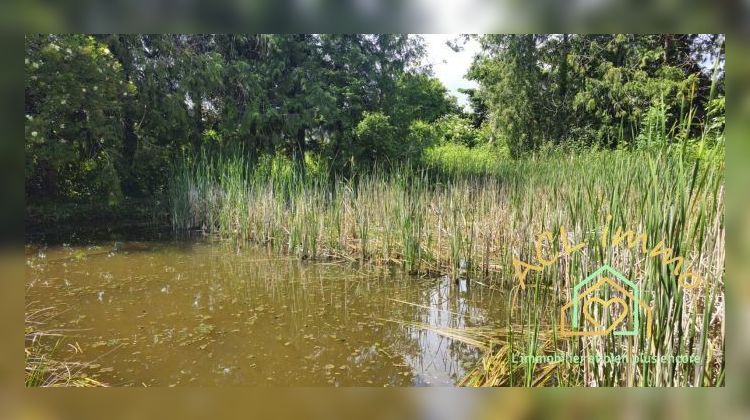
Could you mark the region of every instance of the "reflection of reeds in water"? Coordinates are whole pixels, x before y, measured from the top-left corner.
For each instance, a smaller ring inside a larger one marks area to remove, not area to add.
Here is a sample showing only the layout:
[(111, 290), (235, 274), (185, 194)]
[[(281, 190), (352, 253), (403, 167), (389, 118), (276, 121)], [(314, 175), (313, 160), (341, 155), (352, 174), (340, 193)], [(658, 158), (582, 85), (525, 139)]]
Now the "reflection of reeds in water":
[[(596, 362), (569, 367), (554, 379), (560, 385), (723, 385), (724, 313), (724, 208), (723, 149), (678, 147), (669, 150), (592, 152), (574, 157), (562, 156), (506, 162), (481, 173), (444, 172), (403, 168), (378, 169), (347, 179), (332, 176), (323, 167), (310, 165), (304, 177), (285, 159), (265, 159), (252, 167), (241, 158), (187, 160), (177, 168), (172, 190), (172, 221), (177, 230), (203, 226), (220, 236), (252, 241), (301, 258), (334, 258), (364, 260), (377, 264), (398, 263), (412, 273), (448, 273), (465, 276), (507, 291), (517, 286), (512, 265), (513, 258), (535, 261), (534, 236), (543, 231), (553, 232), (553, 240), (544, 246), (545, 255), (562, 249), (561, 227), (569, 233), (566, 242), (588, 241), (585, 248), (529, 275), (526, 288), (509, 294), (509, 321), (520, 327), (516, 350), (529, 355), (544, 353), (549, 340), (553, 350), (569, 354), (618, 353), (656, 355), (698, 355), (700, 364), (657, 363), (640, 365), (627, 363), (612, 367)], [(606, 263), (614, 267), (639, 286), (653, 315), (653, 334), (615, 340), (605, 337), (574, 339), (558, 337), (555, 332), (560, 310), (577, 282)], [(621, 227), (644, 233), (651, 247), (662, 240), (675, 254), (686, 257), (685, 266), (707, 279), (698, 288), (682, 288), (676, 275), (657, 258), (624, 247), (602, 247), (598, 239), (605, 224), (611, 234)], [(539, 383), (539, 373), (548, 371), (534, 364), (526, 366), (518, 386)]]
[[(459, 381), (458, 386), (509, 386), (523, 382), (526, 364), (514, 363), (512, 356), (513, 346), (511, 342), (513, 335), (504, 329), (493, 326), (470, 327), (460, 328), (441, 327), (419, 322), (407, 322), (396, 320), (389, 320), (406, 326), (422, 330), (431, 331), (437, 334), (482, 350), (484, 355), (479, 362)], [(561, 365), (557, 363), (550, 363), (545, 365), (540, 365), (535, 369), (530, 386), (542, 386), (554, 384), (555, 372)], [(541, 347), (545, 351), (552, 350), (551, 342), (546, 336)]]
[(49, 307), (38, 309), (27, 306), (25, 314), (25, 383), (27, 387), (101, 387), (107, 385), (89, 376), (85, 372), (90, 364), (86, 363), (56, 360), (55, 355), (64, 338), (64, 331), (51, 329), (45, 327), (49, 319), (55, 315), (55, 307)]

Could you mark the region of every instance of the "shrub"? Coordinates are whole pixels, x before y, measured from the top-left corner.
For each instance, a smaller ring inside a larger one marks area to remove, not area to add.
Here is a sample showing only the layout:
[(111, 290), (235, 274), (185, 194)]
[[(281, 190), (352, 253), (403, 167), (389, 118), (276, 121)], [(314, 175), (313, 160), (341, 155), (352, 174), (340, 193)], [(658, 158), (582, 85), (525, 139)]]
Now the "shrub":
[(408, 131), (406, 142), (404, 146), (404, 154), (410, 158), (420, 157), (425, 149), (435, 144), (438, 139), (438, 133), (434, 126), (421, 120), (415, 120), (410, 125)]
[(425, 152), (425, 161), (428, 166), (450, 173), (489, 173), (506, 163), (509, 158), (507, 147), (503, 148), (487, 144), (473, 148), (468, 147), (462, 144), (457, 144), (447, 143), (427, 149)]
[(354, 145), (353, 156), (355, 160), (358, 164), (368, 164), (385, 159), (390, 156), (396, 156), (399, 148), (396, 136), (396, 130), (390, 121), (389, 117), (379, 112), (365, 112), (362, 119), (355, 128), (354, 132), (357, 141)]
[(451, 114), (440, 118), (437, 122), (437, 130), (443, 143), (450, 143), (459, 144), (470, 147), (475, 146), (478, 142), (477, 130), (473, 127), (470, 120), (455, 114)]

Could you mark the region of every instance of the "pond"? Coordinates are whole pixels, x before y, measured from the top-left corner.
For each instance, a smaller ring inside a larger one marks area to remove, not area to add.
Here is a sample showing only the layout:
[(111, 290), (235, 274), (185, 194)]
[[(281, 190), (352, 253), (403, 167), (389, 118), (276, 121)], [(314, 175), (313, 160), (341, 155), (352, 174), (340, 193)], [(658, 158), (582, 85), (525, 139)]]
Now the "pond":
[(443, 278), (416, 278), (397, 269), (336, 262), (312, 262), (272, 254), (264, 249), (192, 240), (172, 242), (104, 242), (93, 245), (27, 248), (26, 299), (28, 307), (54, 307), (56, 314), (46, 327), (64, 330), (64, 340), (55, 350), (55, 359), (92, 362), (91, 373), (100, 381), (115, 386), (433, 386), (456, 384), (481, 356), (481, 350), (442, 335), (440, 328), (461, 328), (486, 325), (503, 317), (502, 294), (486, 286)]

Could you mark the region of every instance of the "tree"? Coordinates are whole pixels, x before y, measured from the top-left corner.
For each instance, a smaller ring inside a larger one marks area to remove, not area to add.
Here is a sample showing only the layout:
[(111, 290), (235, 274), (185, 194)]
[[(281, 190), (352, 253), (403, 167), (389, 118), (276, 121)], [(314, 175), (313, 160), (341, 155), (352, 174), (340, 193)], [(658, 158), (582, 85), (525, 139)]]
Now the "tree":
[(356, 141), (352, 158), (359, 167), (369, 167), (378, 162), (387, 162), (389, 158), (397, 156), (401, 145), (396, 136), (396, 130), (390, 121), (390, 117), (380, 112), (365, 112), (363, 119), (359, 122), (354, 130)]
[(712, 87), (721, 86), (721, 81), (712, 84), (711, 73), (703, 63), (707, 57), (722, 56), (715, 52), (720, 37), (701, 35), (627, 35), (623, 34), (563, 35), (490, 35), (479, 37), (484, 52), (473, 64), (469, 76), (479, 82), (481, 88), (472, 96), (486, 105), (488, 118), (497, 136), (507, 142), (514, 157), (537, 149), (544, 143), (560, 145), (577, 144), (588, 146), (613, 147), (635, 143), (644, 127), (657, 116), (662, 120), (668, 138), (680, 140), (699, 133), (705, 120)]
[(535, 149), (549, 132), (540, 117), (544, 112), (544, 98), (545, 94), (536, 43), (543, 42), (544, 37), (537, 35), (488, 35), (481, 38), (482, 47), (488, 54), (475, 62), (469, 72), (470, 77), (479, 81), (482, 88), (481, 95), (494, 117), (495, 128), (508, 143), (512, 156), (517, 157), (525, 151)]
[(479, 139), (476, 130), (469, 119), (457, 114), (451, 114), (441, 117), (436, 123), (436, 131), (439, 139), (444, 142), (448, 143), (459, 144), (470, 147), (476, 146)]
[(417, 106), (425, 105), (425, 111), (432, 106), (441, 107), (435, 101), (436, 96), (443, 98), (444, 91), (433, 82), (415, 75), (424, 71), (418, 65), (425, 51), (420, 38), (408, 35), (354, 34), (350, 35), (325, 35), (321, 36), (327, 90), (335, 100), (335, 111), (329, 114), (320, 127), (325, 134), (322, 153), (329, 159), (337, 162), (331, 166), (346, 168), (351, 159), (360, 152), (356, 128), (367, 112), (380, 112), (390, 117), (389, 122), (405, 139), (410, 122), (415, 118), (425, 118), (416, 116), (407, 108), (416, 104), (408, 104), (405, 95), (414, 94), (410, 88), (420, 84), (433, 90), (425, 94), (426, 103)]
[(386, 107), (393, 122), (402, 132), (406, 132), (411, 122), (417, 120), (428, 122), (433, 122), (443, 115), (460, 112), (454, 97), (449, 97), (446, 89), (440, 81), (423, 73), (412, 73), (404, 72), (397, 77), (395, 89), (393, 96), (393, 102), (390, 106)]
[(79, 35), (62, 36), (50, 35), (32, 35), (26, 39), (25, 134), (27, 194), (42, 195), (50, 199), (68, 198), (77, 199), (88, 199), (95, 196), (104, 197), (112, 204), (116, 204), (122, 197), (116, 163), (122, 154), (123, 134), (120, 118), (123, 100), (136, 93), (135, 86), (125, 80), (122, 66), (113, 56), (107, 46), (91, 36)]
[(415, 161), (420, 159), (425, 149), (437, 143), (439, 135), (437, 130), (434, 125), (421, 120), (413, 120), (409, 126), (404, 147), (403, 155), (408, 159)]
[(475, 128), (479, 128), (483, 124), (488, 121), (489, 110), (484, 98), (480, 95), (478, 90), (473, 88), (459, 88), (458, 91), (468, 96), (469, 101), (471, 108), (471, 113), (472, 123)]

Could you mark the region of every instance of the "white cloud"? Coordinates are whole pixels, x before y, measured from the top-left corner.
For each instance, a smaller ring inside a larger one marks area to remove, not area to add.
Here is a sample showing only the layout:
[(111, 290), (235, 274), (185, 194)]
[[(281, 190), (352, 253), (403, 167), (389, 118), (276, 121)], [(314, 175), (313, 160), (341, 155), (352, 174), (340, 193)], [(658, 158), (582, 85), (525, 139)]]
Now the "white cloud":
[(455, 34), (424, 34), (427, 53), (426, 62), (431, 64), (435, 75), (446, 87), (450, 93), (457, 97), (460, 105), (467, 107), (468, 103), (468, 97), (457, 90), (460, 88), (468, 88), (477, 87), (477, 82), (466, 79), (465, 76), (475, 56), (480, 50), (479, 44), (474, 40), (469, 40), (464, 46), (463, 51), (455, 52), (445, 44), (448, 41), (456, 39), (459, 36)]

